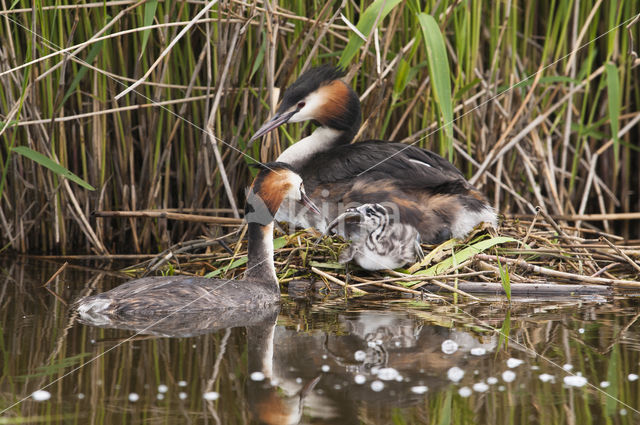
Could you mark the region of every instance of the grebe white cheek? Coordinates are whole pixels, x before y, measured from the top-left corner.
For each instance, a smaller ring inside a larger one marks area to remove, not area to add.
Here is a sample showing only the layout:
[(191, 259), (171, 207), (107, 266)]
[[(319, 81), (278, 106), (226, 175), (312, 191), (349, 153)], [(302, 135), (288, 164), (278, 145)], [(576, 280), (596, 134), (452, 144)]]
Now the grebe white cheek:
[(201, 313), (229, 312), (235, 309), (256, 309), (279, 303), (280, 297), (279, 286), (273, 261), (273, 218), (283, 200), (292, 200), (300, 203), (316, 213), (317, 208), (304, 192), (301, 177), (286, 164), (276, 162), (264, 165), (254, 180), (247, 197), (246, 217), (248, 224), (248, 260), (245, 278), (241, 280), (225, 280), (186, 276), (150, 277), (133, 280), (102, 294), (83, 298), (76, 304), (76, 308), (85, 322), (104, 326), (114, 322), (125, 323), (151, 317), (164, 317), (178, 312)]
[[(324, 232), (327, 221), (331, 221), (344, 212), (343, 204), (397, 204), (401, 224), (415, 228), (424, 243), (437, 243), (451, 236), (463, 237), (479, 223), (485, 222), (493, 226), (497, 225), (496, 213), (484, 196), (471, 185), (454, 165), (437, 154), (411, 145), (375, 140), (371, 140), (350, 144), (362, 123), (359, 98), (352, 88), (343, 82), (344, 71), (328, 66), (321, 66), (307, 71), (285, 90), (280, 107), (274, 117), (263, 125), (251, 139), (257, 138), (288, 122), (313, 121), (320, 125), (312, 134), (287, 148), (278, 159), (289, 164), (300, 173), (314, 202), (332, 213), (328, 216), (320, 217), (298, 210), (277, 215), (294, 226), (312, 226)], [(324, 189), (333, 194), (330, 200), (319, 195)], [(402, 262), (405, 258), (398, 257), (395, 262)]]

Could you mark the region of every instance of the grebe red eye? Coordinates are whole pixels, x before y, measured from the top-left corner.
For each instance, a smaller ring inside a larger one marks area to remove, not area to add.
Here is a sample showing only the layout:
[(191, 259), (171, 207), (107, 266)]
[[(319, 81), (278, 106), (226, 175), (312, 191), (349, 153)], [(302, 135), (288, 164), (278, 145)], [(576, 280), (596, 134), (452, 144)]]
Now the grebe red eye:
[(297, 105), (298, 109), (302, 109), (306, 104), (305, 102), (299, 102)]

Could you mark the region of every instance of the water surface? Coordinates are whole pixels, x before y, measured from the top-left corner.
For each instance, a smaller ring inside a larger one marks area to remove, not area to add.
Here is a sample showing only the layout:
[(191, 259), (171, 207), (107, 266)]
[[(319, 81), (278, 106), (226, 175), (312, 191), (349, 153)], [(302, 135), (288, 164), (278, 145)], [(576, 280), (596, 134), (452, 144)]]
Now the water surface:
[(627, 296), (548, 299), (453, 304), (440, 301), (398, 300), (293, 300), (285, 295), (280, 309), (261, 313), (261, 323), (220, 330), (208, 330), (209, 318), (184, 315), (137, 336), (133, 330), (105, 329), (80, 323), (75, 313), (65, 305), (84, 295), (108, 290), (125, 280), (89, 267), (69, 267), (46, 288), (41, 287), (61, 264), (7, 259), (1, 260), (1, 307), (0, 314), (2, 363), (0, 386), (1, 423), (156, 424), (243, 424), (248, 423), (299, 424), (468, 424), (639, 423), (640, 332), (637, 323), (640, 312), (636, 298)]

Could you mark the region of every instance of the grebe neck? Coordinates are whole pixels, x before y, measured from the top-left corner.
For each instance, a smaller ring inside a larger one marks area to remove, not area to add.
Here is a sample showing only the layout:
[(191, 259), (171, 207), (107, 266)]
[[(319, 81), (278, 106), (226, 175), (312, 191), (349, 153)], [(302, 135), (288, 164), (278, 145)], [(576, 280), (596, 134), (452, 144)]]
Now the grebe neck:
[(299, 169), (311, 159), (316, 154), (327, 151), (334, 147), (344, 144), (348, 144), (356, 134), (351, 130), (340, 130), (324, 126), (320, 126), (312, 134), (307, 137), (302, 139), (289, 147), (277, 158), (277, 161), (286, 163), (290, 165), (295, 169)]
[(256, 222), (250, 222), (248, 225), (248, 261), (247, 265), (246, 278), (271, 283), (279, 290), (279, 286), (273, 262), (273, 222), (263, 225)]

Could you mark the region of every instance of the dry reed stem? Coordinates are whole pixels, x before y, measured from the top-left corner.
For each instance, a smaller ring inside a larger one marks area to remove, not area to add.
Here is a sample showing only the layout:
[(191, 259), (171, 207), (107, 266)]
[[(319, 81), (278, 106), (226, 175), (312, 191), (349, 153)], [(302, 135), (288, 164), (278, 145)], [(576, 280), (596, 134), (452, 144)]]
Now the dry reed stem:
[(640, 282), (617, 279), (609, 279), (593, 277), (572, 273), (554, 270), (528, 263), (523, 260), (512, 259), (500, 256), (484, 254), (477, 254), (476, 258), (487, 261), (495, 261), (499, 260), (502, 263), (511, 264), (523, 268), (528, 271), (552, 277), (577, 281), (581, 281), (589, 283), (607, 285), (630, 288), (640, 288)]
[(329, 274), (315, 267), (310, 267), (313, 272), (326, 279), (341, 286), (347, 290), (353, 291), (356, 294), (362, 295), (367, 294), (367, 292), (359, 288), (351, 286)]

